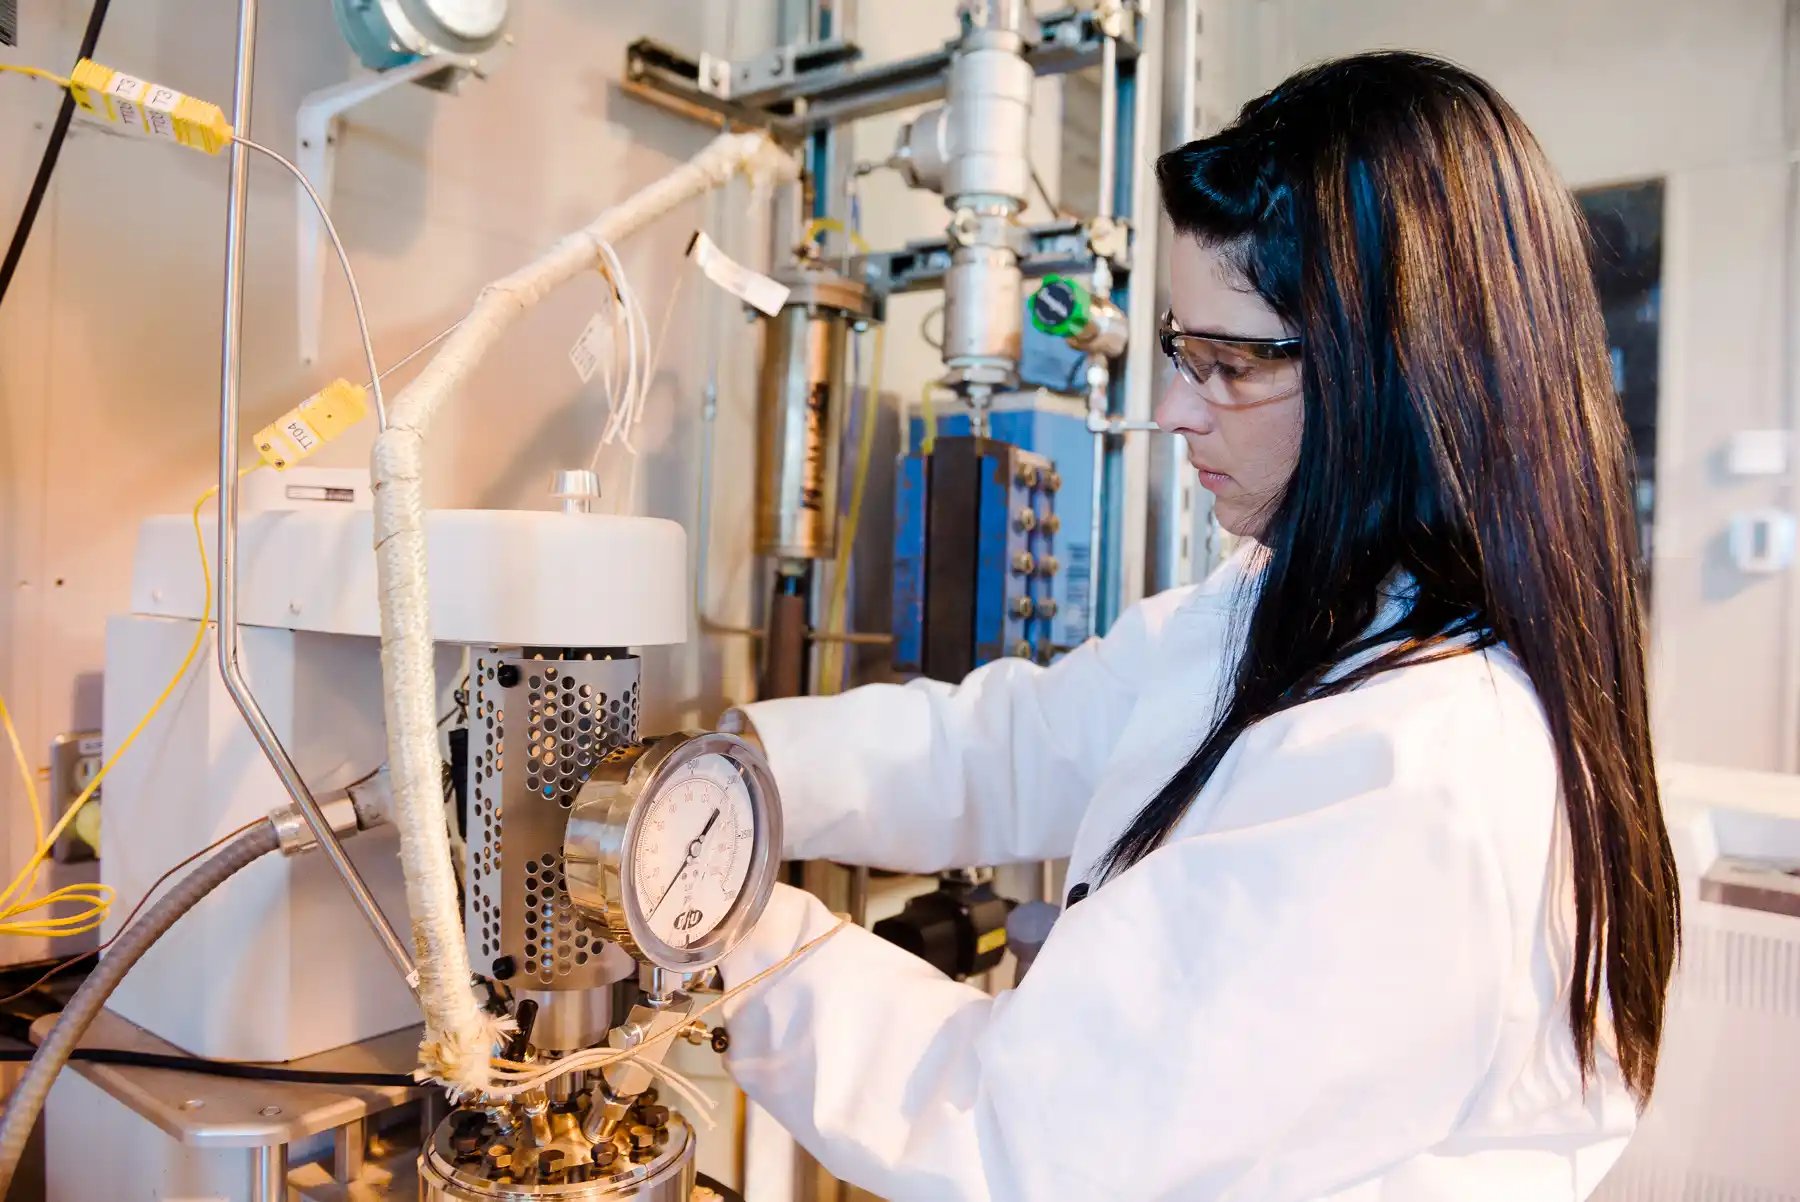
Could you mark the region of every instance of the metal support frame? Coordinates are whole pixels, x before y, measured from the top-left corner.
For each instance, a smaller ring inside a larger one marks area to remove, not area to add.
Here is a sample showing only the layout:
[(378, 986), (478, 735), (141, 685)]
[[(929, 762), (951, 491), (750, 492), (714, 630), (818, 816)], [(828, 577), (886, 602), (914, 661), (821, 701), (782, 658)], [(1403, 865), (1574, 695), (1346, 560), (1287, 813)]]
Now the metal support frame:
[(1097, 364), (1090, 371), (1090, 427), (1095, 435), (1096, 510), (1095, 545), (1110, 551), (1094, 556), (1096, 610), (1095, 633), (1103, 633), (1122, 612), (1145, 595), (1151, 440), (1119, 436), (1156, 429), (1151, 419), (1157, 352), (1155, 326), (1158, 296), (1154, 280), (1160, 219), (1153, 179), (1155, 154), (1161, 143), (1161, 58), (1159, 54), (1124, 55), (1123, 45), (1159, 46), (1163, 6), (1108, 0), (1099, 8), (1102, 28), (1121, 37), (1121, 53), (1103, 58), (1103, 110), (1099, 206), (1103, 215), (1118, 214), (1132, 229), (1134, 261), (1146, 267), (1126, 278), (1123, 296), (1129, 339), (1122, 372), (1115, 365)]
[[(236, 141), (230, 149), (222, 325), (216, 591), (218, 598), (217, 660), (222, 680), (257, 742), (395, 967), (416, 991), (416, 978), (410, 955), (375, 900), (255, 698), (241, 667), (237, 605), (237, 560), (240, 396), (242, 365), (244, 246), (248, 183), (248, 149)], [(237, 52), (233, 99), (233, 128), (243, 137), (249, 136), (258, 0), (239, 0)]]
[[(1093, 537), (1095, 586), (1091, 608), (1096, 633), (1145, 592), (1149, 450), (1144, 440), (1120, 437), (1151, 429), (1156, 289), (1147, 278), (1132, 287), (1132, 261), (1153, 261), (1158, 215), (1150, 171), (1161, 125), (1161, 57), (1139, 48), (1158, 45), (1159, 5), (1129, 0), (1105, 0), (1093, 9), (1067, 9), (1037, 18), (1041, 37), (1024, 55), (1038, 77), (1100, 65), (1104, 73), (1099, 214), (1093, 222), (1058, 221), (1029, 228), (1020, 249), (1022, 274), (1030, 278), (1056, 271), (1093, 275), (1100, 294), (1110, 294), (1115, 278), (1123, 285), (1131, 344), (1123, 372), (1102, 361), (1088, 374), (1096, 464), (1104, 467)], [(845, 166), (835, 152), (835, 128), (862, 118), (944, 98), (957, 41), (929, 54), (858, 70), (861, 53), (818, 5), (809, 5), (805, 30), (790, 15), (778, 29), (779, 57), (740, 80), (716, 78), (718, 64), (708, 56), (696, 59), (649, 39), (628, 47), (624, 89), (643, 100), (705, 122), (762, 128), (790, 143), (806, 141), (814, 180), (813, 215), (825, 216), (837, 188), (829, 186)], [(859, 256), (846, 268), (883, 294), (941, 287), (955, 255), (948, 237), (911, 242), (899, 250)], [(807, 49), (821, 51), (807, 68)]]
[[(857, 70), (861, 52), (848, 42), (840, 44), (855, 54), (829, 55), (824, 65), (794, 72), (785, 82), (756, 91), (752, 98), (732, 99), (702, 86), (702, 60), (648, 38), (628, 46), (624, 90), (640, 99), (702, 121), (765, 129), (782, 141), (794, 143), (820, 131), (867, 117), (944, 99), (952, 48)], [(1103, 42), (1097, 17), (1092, 11), (1068, 9), (1038, 18), (1043, 38), (1025, 57), (1039, 77), (1078, 71), (1099, 61)], [(1121, 41), (1117, 48), (1123, 60), (1137, 57), (1137, 42)], [(824, 32), (821, 44), (830, 45), (831, 32)]]
[[(444, 54), (428, 56), (383, 72), (371, 73), (306, 94), (296, 113), (297, 166), (329, 205), (334, 177), (337, 126), (345, 112), (399, 86), (458, 71), (477, 72), (477, 59)], [(317, 362), (320, 346), (324, 282), (325, 246), (323, 225), (303, 186), (297, 183), (298, 194), (296, 203), (297, 311), (300, 361), (305, 364)]]
[[(1098, 262), (1106, 261), (1114, 272), (1129, 272), (1133, 255), (1129, 237), (1121, 239), (1103, 255), (1096, 251), (1093, 237), (1086, 223), (1070, 218), (1027, 227), (1019, 262), (1021, 274), (1029, 280), (1054, 273), (1089, 275)], [(951, 264), (953, 249), (947, 236), (909, 241), (899, 249), (852, 257), (847, 272), (885, 295), (940, 288)]]
[(346, 1186), (354, 1185), (361, 1177), (364, 1167), (368, 1135), (368, 1123), (366, 1118), (359, 1118), (333, 1131), (333, 1159), (332, 1176), (335, 1181)]
[[(1155, 333), (1158, 300), (1154, 284), (1154, 264), (1160, 260), (1157, 246), (1161, 216), (1153, 166), (1161, 145), (1162, 56), (1144, 53), (1129, 62), (1131, 115), (1129, 147), (1122, 145), (1129, 183), (1123, 193), (1119, 210), (1135, 230), (1138, 262), (1153, 266), (1133, 274), (1127, 309), (1129, 340), (1125, 359), (1121, 417), (1140, 428), (1151, 419), (1159, 351)], [(1127, 438), (1122, 449), (1119, 485), (1112, 493), (1112, 501), (1119, 509), (1117, 556), (1118, 573), (1111, 618), (1145, 596), (1149, 459), (1153, 438)], [(1136, 43), (1147, 46), (1160, 45), (1164, 13), (1163, 4), (1138, 4)]]
[[(1211, 495), (1199, 487), (1182, 442), (1172, 438), (1151, 444), (1149, 473), (1147, 591), (1155, 592), (1203, 579), (1220, 562), (1220, 541), (1213, 521)], [(1203, 135), (1201, 64), (1205, 57), (1201, 0), (1163, 0), (1163, 146), (1181, 145)], [(1171, 295), (1166, 256), (1160, 256), (1156, 272), (1157, 312), (1167, 307)]]

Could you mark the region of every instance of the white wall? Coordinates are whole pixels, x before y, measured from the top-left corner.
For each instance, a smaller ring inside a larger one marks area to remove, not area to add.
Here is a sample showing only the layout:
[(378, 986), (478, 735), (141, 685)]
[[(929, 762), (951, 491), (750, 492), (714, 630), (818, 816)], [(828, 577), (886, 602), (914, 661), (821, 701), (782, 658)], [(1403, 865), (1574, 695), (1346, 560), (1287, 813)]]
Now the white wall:
[(1405, 46), (1448, 55), (1488, 77), (1518, 107), (1572, 186), (1659, 177), (1667, 180), (1654, 584), (1654, 698), (1662, 757), (1750, 768), (1800, 770), (1800, 592), (1793, 574), (1746, 578), (1730, 564), (1723, 540), (1731, 512), (1770, 505), (1795, 509), (1800, 477), (1733, 481), (1722, 470), (1723, 445), (1734, 430), (1795, 427), (1790, 363), (1793, 211), (1786, 72), (1793, 41), (1784, 0), (1503, 0), (1450, 4), (1419, 0), (1260, 0), (1236, 5), (1238, 61), (1229, 65), (1238, 103), (1306, 62), (1368, 48)]
[[(41, 764), (54, 733), (98, 725), (104, 617), (125, 607), (135, 528), (146, 514), (186, 511), (214, 475), (226, 159), (103, 134), (78, 119), (22, 269), (0, 311), (0, 657), (0, 688), (16, 712), (29, 753)], [(477, 288), (693, 154), (711, 134), (620, 93), (624, 47), (639, 35), (720, 51), (728, 22), (745, 51), (769, 44), (769, 5), (731, 0), (541, 0), (515, 6), (515, 46), (490, 58), (491, 76), (450, 97), (408, 86), (354, 113), (341, 138), (333, 212), (358, 272), (380, 361), (389, 364), (465, 311)], [(598, 275), (531, 313), (494, 353), (439, 427), (429, 452), (434, 505), (541, 507), (553, 468), (583, 465), (602, 422), (599, 386), (580, 387), (565, 354), (603, 296)], [(247, 435), (335, 375), (363, 379), (363, 362), (335, 260), (327, 273), (324, 359), (310, 370), (298, 362), (295, 331), (292, 182), (260, 160), (251, 169), (243, 429)], [(622, 455), (602, 462), (608, 504), (692, 523), (705, 303), (717, 294), (688, 272), (643, 434), (634, 492)], [(229, 106), (236, 5), (190, 0), (114, 5), (100, 44), (101, 61)], [(325, 4), (263, 4), (253, 136), (292, 155), (294, 112), (304, 94), (359, 74)], [(646, 727), (664, 727), (710, 714), (749, 681), (743, 645), (699, 641), (652, 655), (646, 674)], [(8, 75), (0, 86), (0, 226), (10, 232), (59, 96), (52, 88)], [(748, 490), (753, 342), (734, 316), (722, 377), (719, 495)], [(620, 249), (654, 324), (662, 320), (687, 237), (708, 211), (693, 203)], [(86, 16), (86, 0), (49, 0), (23, 6), (23, 44), (5, 58), (66, 70)], [(716, 612), (743, 621), (749, 569), (746, 508), (723, 504), (714, 518)], [(21, 863), (31, 836), (19, 783), (9, 763), (0, 779), (0, 864)], [(734, 252), (760, 263), (768, 238), (741, 184), (726, 206)], [(323, 465), (365, 466), (372, 430), (365, 426), (316, 458)], [(0, 958), (20, 959), (30, 950), (9, 941)]]

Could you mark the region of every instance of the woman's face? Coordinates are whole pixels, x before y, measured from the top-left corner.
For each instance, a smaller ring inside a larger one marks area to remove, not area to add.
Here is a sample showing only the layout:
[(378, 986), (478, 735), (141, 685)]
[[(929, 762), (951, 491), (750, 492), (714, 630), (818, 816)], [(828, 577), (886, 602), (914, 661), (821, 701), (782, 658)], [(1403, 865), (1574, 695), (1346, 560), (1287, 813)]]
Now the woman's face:
[[(1261, 534), (1297, 464), (1303, 423), (1299, 360), (1258, 363), (1221, 354), (1221, 367), (1200, 387), (1173, 370), (1154, 415), (1162, 430), (1182, 438), (1203, 486), (1214, 495), (1216, 520), (1231, 534), (1255, 538)], [(1228, 339), (1273, 339), (1296, 335), (1217, 250), (1189, 236), (1176, 236), (1171, 257), (1172, 309), (1175, 325), (1184, 332)], [(1243, 403), (1246, 396), (1275, 398)]]

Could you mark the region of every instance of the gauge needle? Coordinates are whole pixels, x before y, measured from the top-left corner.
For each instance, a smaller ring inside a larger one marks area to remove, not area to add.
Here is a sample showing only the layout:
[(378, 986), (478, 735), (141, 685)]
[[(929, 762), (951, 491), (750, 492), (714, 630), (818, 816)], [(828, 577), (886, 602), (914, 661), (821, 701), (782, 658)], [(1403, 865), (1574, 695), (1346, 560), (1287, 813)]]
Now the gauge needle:
[(649, 913), (649, 917), (653, 917), (681, 879), (688, 867), (698, 859), (704, 840), (721, 814), (722, 807), (714, 810), (698, 836), (690, 842), (686, 857), (664, 893)]

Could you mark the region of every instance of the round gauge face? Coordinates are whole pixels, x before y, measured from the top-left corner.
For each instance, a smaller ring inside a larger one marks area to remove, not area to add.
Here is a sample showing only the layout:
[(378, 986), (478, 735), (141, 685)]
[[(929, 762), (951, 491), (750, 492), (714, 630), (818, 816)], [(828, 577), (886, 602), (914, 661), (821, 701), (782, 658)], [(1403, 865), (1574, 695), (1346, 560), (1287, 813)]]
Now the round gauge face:
[(689, 948), (704, 940), (728, 915), (742, 893), (751, 868), (756, 837), (755, 816), (748, 783), (731, 759), (713, 751), (689, 759), (644, 802), (626, 869), (651, 935), (673, 948)]
[(423, 0), (424, 9), (448, 30), (459, 37), (478, 40), (494, 36), (505, 22), (508, 8), (507, 0)]

